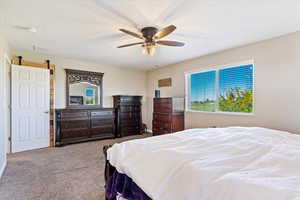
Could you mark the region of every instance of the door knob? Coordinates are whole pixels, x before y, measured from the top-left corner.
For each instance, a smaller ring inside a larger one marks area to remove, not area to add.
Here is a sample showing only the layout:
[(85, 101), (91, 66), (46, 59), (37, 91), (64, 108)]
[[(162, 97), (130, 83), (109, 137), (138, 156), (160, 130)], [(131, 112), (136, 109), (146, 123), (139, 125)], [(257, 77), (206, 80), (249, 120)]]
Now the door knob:
[(43, 112), (46, 114), (47, 114), (50, 112), (48, 111)]

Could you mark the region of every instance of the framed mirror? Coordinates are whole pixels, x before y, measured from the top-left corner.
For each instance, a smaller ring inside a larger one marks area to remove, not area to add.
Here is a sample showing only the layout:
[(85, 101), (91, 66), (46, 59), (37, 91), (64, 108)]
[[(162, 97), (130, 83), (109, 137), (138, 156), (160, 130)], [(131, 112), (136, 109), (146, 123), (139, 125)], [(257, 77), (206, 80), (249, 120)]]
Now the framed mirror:
[(97, 107), (102, 107), (103, 98), (102, 97), (102, 85), (103, 73), (77, 70), (69, 69), (65, 69), (66, 73), (66, 103), (67, 107), (92, 107), (90, 106)]

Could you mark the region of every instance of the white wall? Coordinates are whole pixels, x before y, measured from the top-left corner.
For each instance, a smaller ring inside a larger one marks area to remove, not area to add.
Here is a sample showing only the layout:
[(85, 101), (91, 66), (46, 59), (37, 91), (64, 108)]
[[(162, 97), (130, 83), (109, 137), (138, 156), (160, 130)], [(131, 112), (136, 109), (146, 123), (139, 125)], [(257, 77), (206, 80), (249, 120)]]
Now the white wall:
[[(201, 70), (209, 70), (212, 66), (216, 66), (254, 59), (255, 65), (255, 116), (244, 116), (220, 114), (208, 114), (196, 112), (185, 112), (185, 122), (186, 128), (190, 128), (214, 126), (258, 126), (284, 130), (300, 133), (300, 124), (299, 120), (300, 112), (300, 86), (299, 82), (300, 78), (300, 32), (296, 32), (288, 35), (225, 51), (214, 54), (201, 57), (165, 67), (148, 72), (147, 78), (148, 110), (147, 124), (151, 128), (152, 114), (152, 100), (155, 89), (160, 89), (162, 97), (174, 96), (179, 97), (184, 97), (185, 93), (185, 81), (184, 72), (200, 69)], [(157, 81), (162, 78), (172, 77), (173, 86), (169, 88), (158, 88)]]
[(13, 56), (23, 56), (23, 59), (26, 60), (40, 62), (45, 62), (46, 59), (49, 59), (51, 63), (56, 65), (56, 87), (55, 100), (56, 108), (62, 108), (66, 106), (65, 97), (65, 92), (66, 88), (65, 81), (65, 68), (72, 69), (101, 72), (104, 73), (103, 82), (103, 90), (104, 98), (103, 107), (113, 107), (113, 102), (112, 95), (140, 95), (144, 96), (143, 103), (143, 119), (146, 119), (146, 108), (147, 110), (145, 94), (146, 96), (146, 72), (138, 70), (126, 68), (120, 68), (114, 67), (107, 65), (84, 61), (53, 56), (40, 55), (35, 53), (29, 52), (13, 50)]
[(7, 79), (8, 74), (5, 63), (6, 61), (6, 56), (9, 56), (9, 49), (7, 44), (4, 38), (0, 35), (0, 98), (0, 149), (0, 177), (1, 177), (6, 165), (7, 142), (8, 121), (7, 117), (8, 117), (7, 113), (8, 115), (7, 99), (7, 90), (6, 92), (7, 86)]

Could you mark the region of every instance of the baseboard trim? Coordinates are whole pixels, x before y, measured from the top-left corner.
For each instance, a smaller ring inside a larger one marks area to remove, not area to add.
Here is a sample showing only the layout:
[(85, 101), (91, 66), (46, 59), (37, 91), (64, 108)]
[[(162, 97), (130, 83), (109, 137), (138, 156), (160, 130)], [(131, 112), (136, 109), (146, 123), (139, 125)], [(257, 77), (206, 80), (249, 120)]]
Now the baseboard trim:
[(6, 157), (3, 165), (0, 169), (0, 180), (1, 178), (4, 173), (7, 163)]

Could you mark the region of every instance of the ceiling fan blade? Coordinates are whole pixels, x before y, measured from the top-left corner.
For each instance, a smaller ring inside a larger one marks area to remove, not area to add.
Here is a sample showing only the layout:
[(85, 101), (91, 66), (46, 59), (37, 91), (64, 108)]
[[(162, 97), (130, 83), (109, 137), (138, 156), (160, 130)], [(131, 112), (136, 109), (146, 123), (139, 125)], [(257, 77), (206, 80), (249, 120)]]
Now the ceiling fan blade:
[(185, 45), (184, 43), (175, 41), (159, 40), (161, 41), (156, 41), (156, 43), (161, 45), (172, 46), (181, 47)]
[(116, 48), (120, 48), (132, 46), (142, 44), (145, 42), (136, 42), (138, 43), (133, 43), (119, 46)]
[(156, 39), (160, 39), (168, 35), (173, 32), (176, 28), (176, 26), (172, 25), (169, 26), (162, 29), (158, 32), (155, 34), (154, 38)]
[(123, 29), (119, 29), (120, 31), (130, 35), (137, 38), (142, 39), (144, 39), (143, 36), (140, 35), (136, 33)]

